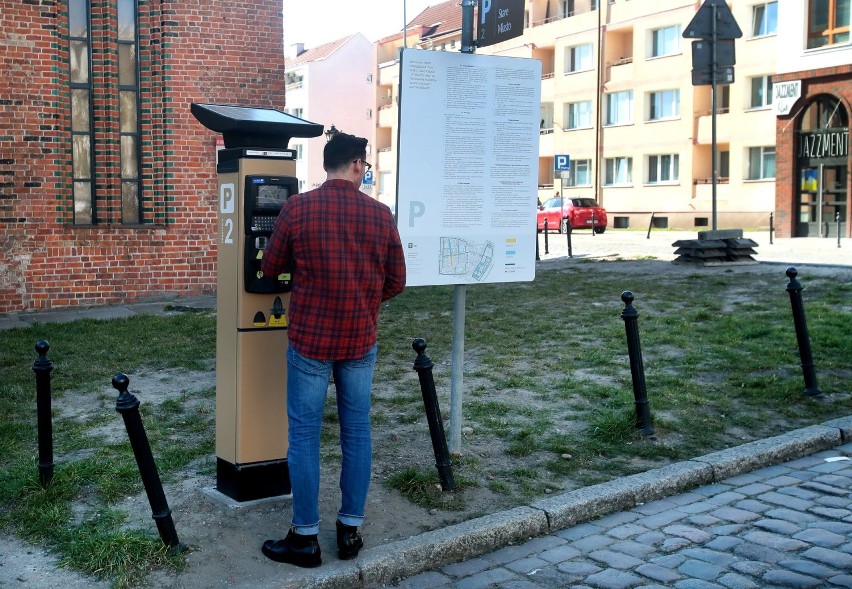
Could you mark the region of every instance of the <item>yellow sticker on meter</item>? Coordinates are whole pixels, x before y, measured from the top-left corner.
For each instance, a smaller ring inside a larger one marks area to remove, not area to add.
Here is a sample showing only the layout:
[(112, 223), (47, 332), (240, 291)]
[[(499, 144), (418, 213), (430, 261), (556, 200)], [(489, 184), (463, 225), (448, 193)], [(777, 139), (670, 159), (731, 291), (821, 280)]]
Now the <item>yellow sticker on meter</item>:
[(263, 256), (263, 252), (262, 250), (258, 250), (256, 257), (257, 260), (261, 260)]
[(291, 279), (291, 274), (289, 273), (282, 273), (278, 275), (278, 280), (283, 282), (290, 281)]
[(282, 313), (277, 319), (274, 314), (270, 315), (269, 322), (269, 327), (287, 327), (288, 323), (287, 319), (286, 314)]

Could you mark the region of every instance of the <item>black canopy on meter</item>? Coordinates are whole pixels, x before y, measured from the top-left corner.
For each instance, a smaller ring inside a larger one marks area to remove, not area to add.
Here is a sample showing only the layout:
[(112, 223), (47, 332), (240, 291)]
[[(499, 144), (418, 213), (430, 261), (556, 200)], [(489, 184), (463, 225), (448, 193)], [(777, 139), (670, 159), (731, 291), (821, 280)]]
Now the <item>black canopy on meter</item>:
[(257, 148), (286, 148), (291, 138), (295, 137), (306, 138), (319, 137), (323, 132), (323, 125), (305, 120), (272, 108), (248, 107), (249, 106), (192, 103), (190, 110), (197, 120), (207, 128), (222, 134), (226, 148), (252, 147)]

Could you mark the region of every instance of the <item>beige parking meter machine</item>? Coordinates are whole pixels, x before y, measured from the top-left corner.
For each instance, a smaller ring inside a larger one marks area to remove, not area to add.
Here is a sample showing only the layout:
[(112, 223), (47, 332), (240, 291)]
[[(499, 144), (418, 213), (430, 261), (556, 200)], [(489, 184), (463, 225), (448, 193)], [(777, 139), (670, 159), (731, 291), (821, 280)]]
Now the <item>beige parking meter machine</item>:
[(322, 134), (323, 126), (271, 109), (240, 106), (192, 103), (191, 112), (205, 127), (223, 134), (225, 148), (218, 152), (217, 249), (216, 445), (218, 491), (239, 502), (289, 494), (291, 488), (286, 458), (287, 448), (286, 382), (287, 314), (292, 275), (288, 269), (276, 277), (263, 277), (260, 264), (277, 216), (287, 198), (298, 192), (295, 151), (286, 147), (292, 137), (316, 137)]

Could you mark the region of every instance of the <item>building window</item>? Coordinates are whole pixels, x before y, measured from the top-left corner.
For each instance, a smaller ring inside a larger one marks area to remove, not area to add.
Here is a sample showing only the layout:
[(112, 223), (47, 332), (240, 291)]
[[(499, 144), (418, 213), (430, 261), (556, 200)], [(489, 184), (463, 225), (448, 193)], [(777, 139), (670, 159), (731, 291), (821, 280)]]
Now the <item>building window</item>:
[(676, 54), (681, 52), (681, 25), (674, 25), (658, 29), (651, 31), (651, 46), (650, 57), (660, 57), (668, 55)]
[(775, 177), (775, 146), (769, 146), (767, 147), (750, 147), (748, 153), (748, 168), (746, 176), (747, 180), (756, 180), (771, 179)]
[(303, 145), (301, 144), (296, 144), (294, 145), (295, 151), (295, 159), (298, 160), (302, 160), (303, 158)]
[(126, 224), (138, 224), (142, 222), (141, 190), (141, 169), (139, 106), (139, 75), (136, 0), (119, 0), (117, 13), (118, 19), (118, 51), (120, 151), (122, 222)]
[(74, 209), (74, 223), (80, 225), (93, 224), (95, 220), (93, 173), (94, 162), (93, 155), (92, 98), (92, 82), (90, 52), (89, 6), (86, 0), (69, 0), (68, 11), (69, 23), (70, 87), (71, 109), (72, 171)]
[(850, 0), (808, 0), (808, 28), (807, 49), (846, 43), (850, 42)]
[[(69, 82), (71, 102), (72, 186), (75, 225), (92, 225), (101, 221), (94, 179), (98, 177), (109, 179), (117, 175), (120, 183), (120, 211), (122, 223), (133, 225), (142, 223), (141, 138), (140, 112), (139, 53), (136, 0), (117, 0), (117, 28), (103, 27), (95, 29), (91, 26), (91, 8), (87, 0), (68, 0), (69, 49), (70, 61)], [(117, 78), (106, 78), (111, 72), (95, 79), (91, 64), (92, 30), (105, 31), (101, 36), (117, 33), (117, 37), (98, 39), (116, 42)], [(101, 170), (94, 156), (98, 142), (106, 143), (117, 134), (118, 140), (118, 170)], [(117, 100), (118, 110), (116, 118), (109, 113), (104, 118), (104, 128), (96, 134), (93, 123), (94, 117), (93, 96), (97, 92), (112, 100)]]
[(592, 105), (591, 101), (582, 101), (584, 102), (568, 103), (565, 106), (565, 111), (563, 114), (564, 118), (567, 122), (567, 129), (571, 129), (592, 128), (593, 124), (592, 119)]
[(718, 153), (719, 158), (718, 163), (719, 169), (718, 173), (718, 177), (723, 178), (730, 178), (730, 150), (723, 150)]
[(574, 8), (575, 0), (562, 0), (561, 5), (563, 18), (573, 16), (575, 11), (575, 6)]
[(752, 37), (758, 37), (777, 34), (777, 2), (767, 2), (769, 3), (755, 5), (753, 8), (753, 14)]
[(647, 183), (652, 184), (673, 183), (678, 181), (679, 177), (679, 154), (663, 154), (661, 155), (649, 155), (647, 159), (648, 165), (648, 172)]
[(671, 119), (679, 117), (679, 90), (675, 89), (648, 93), (648, 113), (647, 120), (652, 121), (666, 119)]
[(758, 76), (751, 78), (750, 83), (751, 92), (750, 95), (749, 107), (753, 109), (769, 107), (772, 102), (772, 80), (771, 76)]
[(582, 71), (589, 71), (593, 69), (593, 48), (592, 44), (586, 44), (573, 47), (569, 47), (565, 49), (565, 74)]
[(605, 176), (604, 183), (606, 186), (629, 185), (632, 183), (632, 158), (628, 157), (619, 157), (615, 158), (607, 158), (605, 161)]
[(633, 91), (623, 91), (611, 93), (606, 95), (606, 105), (607, 109), (606, 118), (606, 125), (620, 125), (632, 123)]
[(591, 160), (586, 159), (584, 160), (575, 160), (571, 162), (571, 170), (568, 178), (564, 180), (564, 185), (567, 187), (587, 187), (592, 185), (591, 172)]

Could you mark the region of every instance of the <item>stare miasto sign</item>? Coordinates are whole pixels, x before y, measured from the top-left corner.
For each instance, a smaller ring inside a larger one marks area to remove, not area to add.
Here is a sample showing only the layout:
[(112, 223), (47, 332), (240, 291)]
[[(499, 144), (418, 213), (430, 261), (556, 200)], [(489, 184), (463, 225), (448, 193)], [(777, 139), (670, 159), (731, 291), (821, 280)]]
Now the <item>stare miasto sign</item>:
[(478, 0), (478, 34), (477, 47), (484, 47), (523, 35), (524, 21), (524, 0)]

